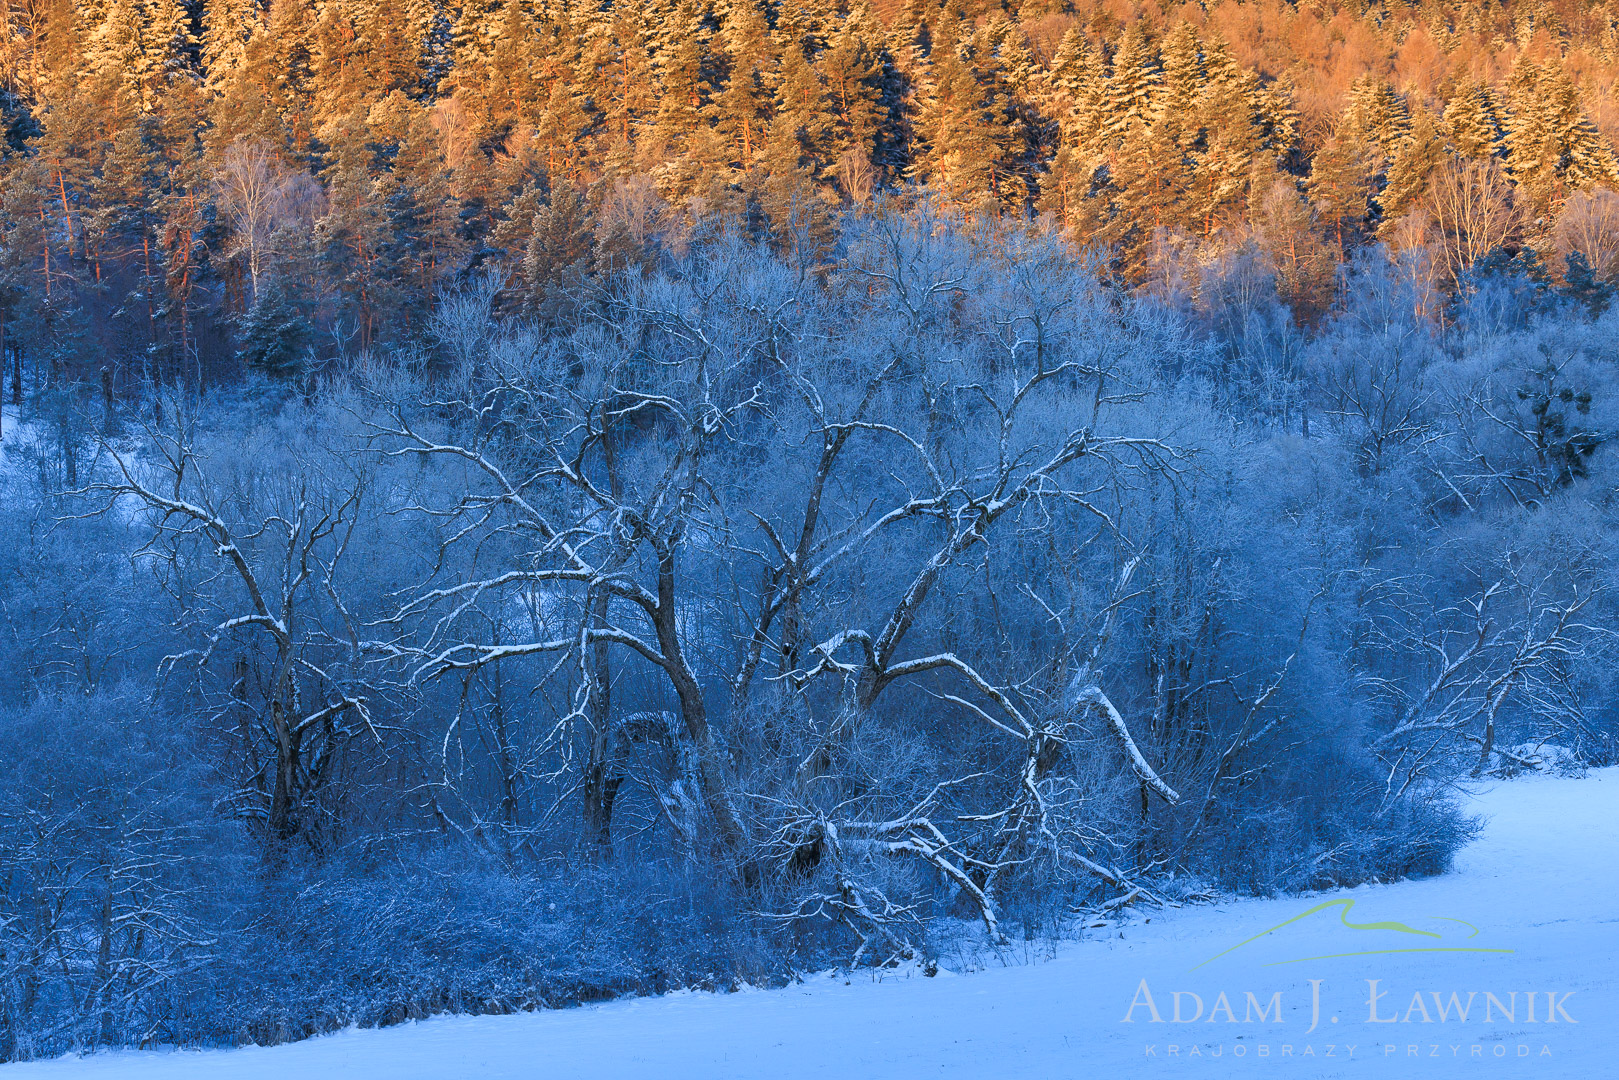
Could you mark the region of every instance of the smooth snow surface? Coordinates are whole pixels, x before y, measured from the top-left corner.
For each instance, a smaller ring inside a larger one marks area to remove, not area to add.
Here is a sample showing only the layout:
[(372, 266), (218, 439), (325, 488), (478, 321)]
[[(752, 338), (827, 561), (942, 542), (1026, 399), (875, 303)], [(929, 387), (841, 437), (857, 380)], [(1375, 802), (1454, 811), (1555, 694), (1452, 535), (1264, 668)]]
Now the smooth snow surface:
[[(1489, 819), (1484, 833), (1443, 877), (1316, 896), (1142, 912), (1121, 929), (1096, 930), (1048, 963), (993, 968), (968, 975), (824, 978), (783, 990), (720, 995), (691, 993), (520, 1016), (440, 1018), (382, 1030), (353, 1030), (292, 1045), (227, 1051), (105, 1054), (0, 1068), (0, 1080), (186, 1080), (215, 1077), (236, 1080), (441, 1080), (490, 1077), (691, 1080), (734, 1078), (1114, 1078), (1198, 1076), (1619, 1078), (1619, 768), (1577, 779), (1536, 777), (1491, 785), (1477, 794), (1475, 810)], [(1280, 991), (1284, 1008), (1281, 1022), (1245, 1015)], [(1320, 980), (1320, 1024), (1310, 1033), (1312, 980)], [(1343, 899), (1252, 941), (1240, 942), (1330, 901)], [(1377, 1017), (1394, 1023), (1370, 1022), (1368, 980), (1377, 980)], [(1185, 1019), (1203, 1002), (1199, 1021), (1174, 1023), (1175, 990)], [(1140, 990), (1143, 979), (1163, 1022), (1155, 1022)]]

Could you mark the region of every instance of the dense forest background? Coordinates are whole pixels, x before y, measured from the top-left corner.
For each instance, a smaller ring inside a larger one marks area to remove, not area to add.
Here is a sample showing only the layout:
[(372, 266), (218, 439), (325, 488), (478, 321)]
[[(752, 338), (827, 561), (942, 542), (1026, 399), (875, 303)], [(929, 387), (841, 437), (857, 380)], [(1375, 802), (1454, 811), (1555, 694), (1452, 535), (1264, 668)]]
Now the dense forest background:
[(198, 378), (232, 371), (236, 357), (272, 371), (308, 366), (418, 335), (438, 290), (487, 265), (508, 276), (510, 303), (538, 312), (578, 281), (679, 250), (701, 231), (728, 228), (824, 259), (838, 214), (921, 190), (962, 210), (1045, 220), (1079, 243), (1105, 248), (1116, 280), (1209, 305), (1238, 260), (1261, 267), (1299, 326), (1314, 326), (1338, 293), (1337, 267), (1369, 242), (1431, 253), (1425, 274), (1449, 283), (1495, 249), (1532, 260), (1535, 272), (1588, 291), (1613, 274), (1619, 20), (1611, 3), (1067, 3), (526, 3), (446, 5), (425, 0), (99, 3), (8, 2), (0, 74), (6, 153), (0, 248), (0, 331), (13, 362), (13, 397), (53, 371), (79, 381)]
[(776, 982), (828, 966), (1001, 963), (1132, 907), (1439, 873), (1474, 830), (1453, 795), (1480, 778), (1619, 761), (1615, 641), (1619, 287), (1619, 13), (1602, 3), (754, 3), (437, 5), (431, 0), (3, 1), (0, 176), (0, 1062), (113, 1045), (268, 1043), (443, 1011), (511, 1011), (677, 987)]

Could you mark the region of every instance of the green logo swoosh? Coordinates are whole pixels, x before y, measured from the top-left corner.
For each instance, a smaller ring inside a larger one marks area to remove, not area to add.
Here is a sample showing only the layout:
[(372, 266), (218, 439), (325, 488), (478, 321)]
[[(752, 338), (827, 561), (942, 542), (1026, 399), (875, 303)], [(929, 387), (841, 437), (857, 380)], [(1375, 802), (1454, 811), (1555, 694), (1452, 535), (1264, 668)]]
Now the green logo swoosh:
[[(1274, 932), (1329, 908), (1339, 908), (1339, 918), (1342, 925), (1351, 930), (1383, 930), (1441, 940), (1443, 935), (1435, 932), (1420, 930), (1398, 921), (1352, 922), (1347, 917), (1357, 901), (1348, 897), (1324, 902), (1242, 941), (1196, 965), (1190, 970), (1194, 971)], [(1397, 949), (1373, 949), (1277, 961), (1265, 966), (1341, 957), (1395, 953), (1440, 952), (1513, 953), (1512, 949), (1446, 946), (1429, 946)], [(1469, 939), (1479, 934), (1478, 928), (1465, 920), (1443, 917), (1431, 917), (1437, 920), (1457, 923), (1470, 929)]]

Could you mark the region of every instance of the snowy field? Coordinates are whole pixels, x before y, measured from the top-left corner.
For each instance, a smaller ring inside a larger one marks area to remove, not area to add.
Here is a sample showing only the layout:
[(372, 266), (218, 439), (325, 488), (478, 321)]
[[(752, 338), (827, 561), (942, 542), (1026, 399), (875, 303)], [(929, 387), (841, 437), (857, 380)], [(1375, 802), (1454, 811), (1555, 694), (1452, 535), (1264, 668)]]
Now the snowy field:
[(1352, 1077), (1534, 1077), (1599, 1080), (1619, 1075), (1619, 768), (1575, 779), (1537, 777), (1492, 785), (1478, 793), (1475, 810), (1489, 818), (1486, 831), (1443, 877), (1306, 897), (1147, 912), (1065, 948), (1053, 962), (992, 968), (969, 975), (827, 978), (783, 990), (720, 995), (692, 993), (520, 1016), (442, 1018), (380, 1030), (354, 1030), (289, 1046), (206, 1052), (109, 1054), (0, 1068), (2, 1080), (338, 1080), (447, 1080), (466, 1077), (715, 1080), (722, 1078), (1101, 1078), (1235, 1076)]

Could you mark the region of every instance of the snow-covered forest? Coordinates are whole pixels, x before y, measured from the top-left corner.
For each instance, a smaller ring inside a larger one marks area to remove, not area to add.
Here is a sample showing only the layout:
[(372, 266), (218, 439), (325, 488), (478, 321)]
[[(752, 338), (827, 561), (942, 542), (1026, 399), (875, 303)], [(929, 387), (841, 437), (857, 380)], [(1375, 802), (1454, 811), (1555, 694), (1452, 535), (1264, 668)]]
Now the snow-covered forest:
[(503, 1013), (682, 988), (776, 985), (825, 968), (930, 970), (967, 935), (991, 953), (1060, 939), (1084, 919), (1222, 896), (1348, 887), (1441, 873), (1477, 830), (1457, 785), (1516, 773), (1619, 762), (1614, 653), (1619, 334), (1619, 178), (1611, 143), (1619, 15), (1587, 3), (1443, 4), (688, 4), (92, 3), (10, 1), (1, 45), (0, 484), (0, 1062), (115, 1046), (272, 1044), (443, 1013)]
[(1612, 468), (1605, 453), (1619, 313), (1593, 320), (1555, 292), (1495, 276), (1449, 306), (1414, 292), (1406, 264), (1375, 253), (1355, 267), (1345, 308), (1291, 354), (1262, 355), (1172, 307), (1107, 286), (1060, 238), (918, 211), (848, 221), (836, 266), (813, 271), (736, 237), (718, 237), (652, 273), (616, 278), (565, 326), (491, 317), (500, 282), (486, 278), (444, 298), (417, 351), (365, 355), (320, 382), (158, 387), (112, 408), (41, 393), (6, 435), (0, 881), (7, 1056), (150, 1041), (281, 1041), (349, 1023), (560, 1004), (631, 991), (769, 981), (797, 969), (928, 957), (930, 925), (973, 920), (990, 943), (1053, 934), (1084, 904), (1340, 885), (1439, 871), (1470, 829), (1446, 793), (1455, 778), (1526, 766), (1546, 741), (1598, 764), (1612, 759)]

